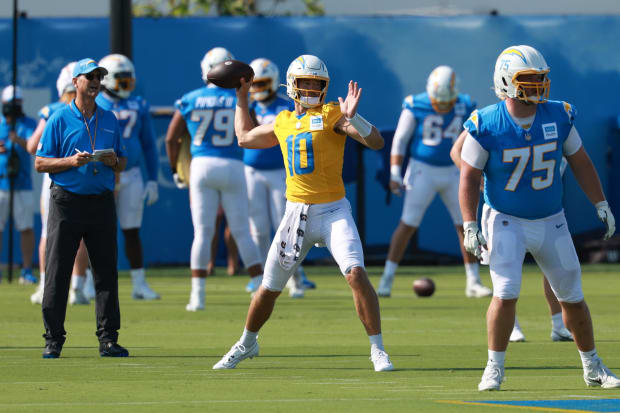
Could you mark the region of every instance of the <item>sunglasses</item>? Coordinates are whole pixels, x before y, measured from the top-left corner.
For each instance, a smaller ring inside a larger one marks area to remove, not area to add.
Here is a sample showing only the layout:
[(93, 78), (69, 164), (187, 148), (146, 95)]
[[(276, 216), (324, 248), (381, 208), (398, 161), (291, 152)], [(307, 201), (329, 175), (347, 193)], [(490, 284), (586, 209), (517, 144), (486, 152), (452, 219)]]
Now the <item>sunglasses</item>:
[(82, 75), (88, 80), (91, 81), (96, 77), (98, 80), (102, 80), (103, 77), (101, 73), (97, 70), (94, 70), (90, 72)]

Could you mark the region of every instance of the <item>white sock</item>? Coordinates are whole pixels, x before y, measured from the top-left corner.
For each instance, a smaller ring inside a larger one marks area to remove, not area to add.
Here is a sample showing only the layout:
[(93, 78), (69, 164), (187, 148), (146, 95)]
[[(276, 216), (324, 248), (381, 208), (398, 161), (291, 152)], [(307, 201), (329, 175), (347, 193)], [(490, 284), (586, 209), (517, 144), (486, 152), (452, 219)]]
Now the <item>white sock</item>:
[(520, 324), (519, 324), (517, 316), (515, 316), (515, 319), (514, 328), (516, 328), (520, 330), (521, 330)]
[(493, 351), (489, 349), (488, 352), (488, 362), (494, 363), (495, 364), (501, 367), (504, 367), (505, 360), (505, 356), (506, 352)]
[(466, 274), (467, 284), (468, 286), (474, 284), (481, 284), (481, 282), (479, 274), (479, 264), (477, 263), (465, 263), (464, 265)]
[(389, 278), (393, 278), (395, 274), (396, 269), (397, 269), (399, 264), (396, 262), (388, 260), (386, 260), (383, 275), (383, 277)]
[(551, 317), (552, 325), (552, 329), (555, 330), (559, 330), (565, 328), (565, 327), (562, 316), (562, 312), (558, 312), (558, 313), (552, 315)]
[(598, 357), (596, 349), (595, 347), (593, 350), (585, 352), (579, 351), (580, 356), (582, 361), (582, 365), (585, 367), (586, 365), (591, 363), (598, 358)]
[(244, 328), (243, 334), (242, 335), (240, 339), (241, 344), (247, 348), (252, 346), (257, 340), (258, 332), (252, 332)]
[(371, 346), (371, 353), (373, 349), (375, 347), (379, 349), (380, 350), (384, 350), (382, 338), (382, 333), (378, 333), (380, 334), (369, 336), (368, 335)]
[(191, 278), (192, 292), (196, 291), (197, 292), (205, 292), (206, 278), (197, 277), (193, 277)]
[(130, 274), (132, 281), (133, 286), (138, 286), (144, 283), (145, 276), (145, 272), (143, 267), (138, 269), (132, 269), (130, 270)]
[(71, 278), (71, 288), (75, 290), (82, 290), (84, 285), (85, 280), (85, 276), (83, 275), (73, 274)]

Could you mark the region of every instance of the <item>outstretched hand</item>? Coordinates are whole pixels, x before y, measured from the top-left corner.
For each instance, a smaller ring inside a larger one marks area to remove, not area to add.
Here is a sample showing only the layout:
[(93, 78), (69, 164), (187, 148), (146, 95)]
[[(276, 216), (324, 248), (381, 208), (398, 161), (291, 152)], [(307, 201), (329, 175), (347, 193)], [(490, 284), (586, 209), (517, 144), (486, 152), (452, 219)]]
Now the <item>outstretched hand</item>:
[(347, 118), (351, 118), (355, 116), (361, 95), (362, 89), (358, 87), (358, 83), (351, 80), (348, 85), (348, 94), (344, 100), (339, 96), (338, 99), (340, 106), (341, 113)]

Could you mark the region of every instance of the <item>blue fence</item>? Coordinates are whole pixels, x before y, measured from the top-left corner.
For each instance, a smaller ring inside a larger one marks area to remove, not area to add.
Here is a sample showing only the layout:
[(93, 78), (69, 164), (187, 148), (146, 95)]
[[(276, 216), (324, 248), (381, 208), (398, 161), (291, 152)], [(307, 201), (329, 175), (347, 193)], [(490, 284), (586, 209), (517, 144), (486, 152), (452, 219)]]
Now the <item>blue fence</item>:
[[(359, 112), (385, 131), (394, 130), (403, 96), (423, 90), (428, 73), (440, 63), (455, 67), (461, 80), (461, 91), (469, 94), (482, 106), (497, 101), (491, 89), (494, 63), (498, 52), (511, 44), (530, 44), (542, 51), (551, 67), (551, 98), (569, 101), (578, 108), (577, 126), (607, 190), (610, 169), (606, 163), (608, 142), (616, 142), (616, 91), (620, 90), (620, 57), (610, 39), (620, 36), (620, 17), (592, 16), (535, 17), (469, 16), (440, 18), (408, 17), (237, 18), (134, 19), (134, 59), (138, 75), (137, 91), (153, 105), (170, 105), (185, 92), (201, 85), (199, 62), (206, 50), (216, 46), (225, 46), (240, 60), (248, 61), (259, 56), (268, 57), (277, 63), (283, 74), (292, 58), (304, 53), (316, 54), (326, 62), (331, 78), (328, 100), (346, 93), (347, 82), (351, 79), (359, 81), (364, 90)], [(68, 61), (89, 56), (97, 59), (109, 53), (109, 27), (107, 18), (81, 19), (20, 19), (19, 60), (19, 82), (26, 90), (27, 108), (37, 108), (56, 98), (55, 81), (60, 68)], [(162, 163), (160, 174), (160, 202), (146, 209), (142, 236), (147, 264), (188, 262), (192, 235), (187, 192), (173, 188), (163, 142), (168, 120), (158, 118), (155, 122)], [(381, 154), (365, 151), (366, 216), (356, 218), (365, 220), (367, 245), (386, 245), (399, 219), (402, 199), (396, 198), (389, 206), (385, 206), (385, 192), (374, 176), (382, 164)], [(418, 244), (423, 249), (457, 255), (459, 245), (446, 209), (436, 199), (429, 209), (419, 232)], [(578, 188), (572, 175), (568, 172), (565, 185), (565, 207), (571, 231), (579, 233), (600, 227), (592, 207)], [(0, 85), (11, 83), (11, 20), (0, 20)], [(348, 185), (348, 198), (355, 200), (355, 185)], [(617, 217), (620, 199), (611, 199)], [(356, 167), (346, 163), (345, 169)], [(121, 266), (127, 265), (122, 257)]]

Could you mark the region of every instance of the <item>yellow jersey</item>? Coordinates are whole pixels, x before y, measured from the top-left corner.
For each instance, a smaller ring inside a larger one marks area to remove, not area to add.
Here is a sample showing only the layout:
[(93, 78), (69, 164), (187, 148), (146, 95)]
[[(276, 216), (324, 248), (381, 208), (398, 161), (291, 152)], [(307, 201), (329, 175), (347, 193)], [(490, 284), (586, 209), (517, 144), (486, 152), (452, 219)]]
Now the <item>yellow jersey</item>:
[(334, 126), (342, 115), (338, 103), (328, 103), (316, 108), (308, 109), (304, 115), (298, 115), (293, 111), (281, 111), (277, 116), (274, 123), (274, 130), (280, 145), (286, 170), (286, 197), (289, 201), (310, 204), (326, 203), (336, 201), (346, 196), (342, 176), (342, 172), (346, 135), (337, 134), (334, 130)]

